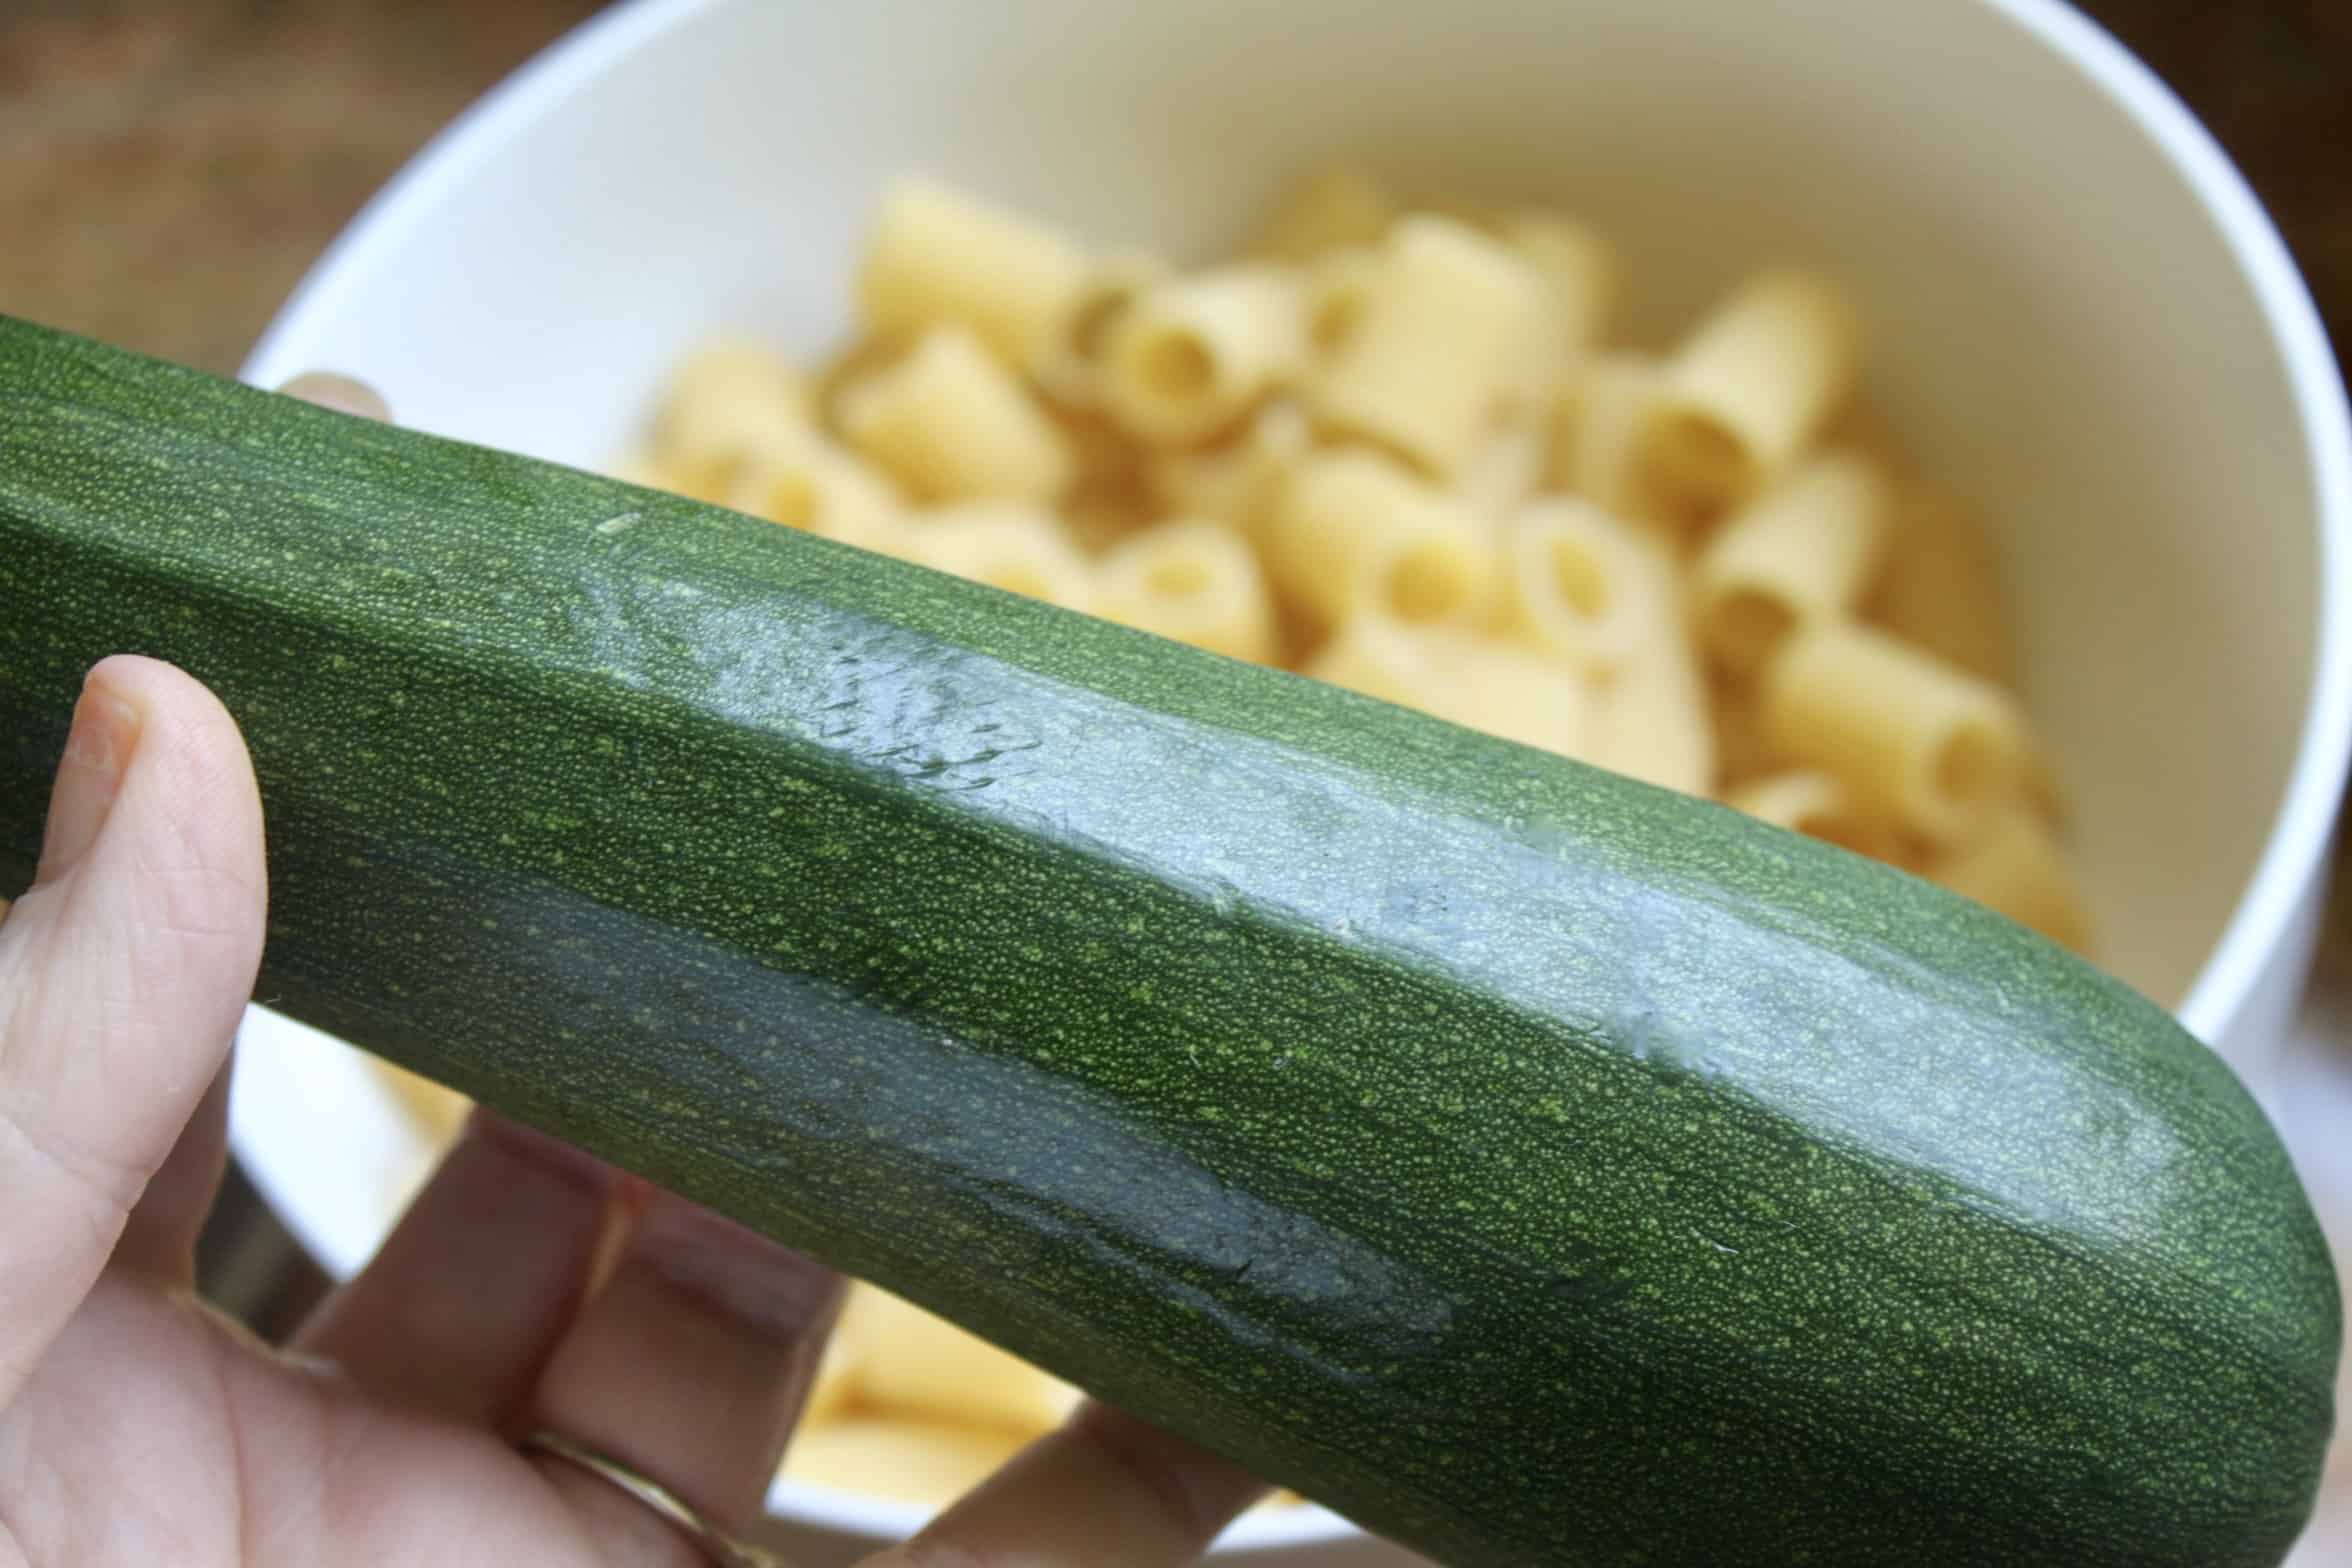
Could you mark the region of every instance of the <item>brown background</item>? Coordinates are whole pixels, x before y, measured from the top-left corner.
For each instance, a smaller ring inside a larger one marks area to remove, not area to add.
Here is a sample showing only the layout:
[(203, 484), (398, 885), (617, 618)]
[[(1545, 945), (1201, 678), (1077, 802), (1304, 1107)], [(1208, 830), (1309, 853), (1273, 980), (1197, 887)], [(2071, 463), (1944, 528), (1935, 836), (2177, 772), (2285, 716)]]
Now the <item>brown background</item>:
[[(542, 44), (599, 7), (582, 0), (0, 0), (0, 309), (215, 370), (231, 371), (305, 267), (376, 186), (443, 122)], [(2150, 62), (2213, 128), (2278, 218), (2339, 344), (2352, 340), (2352, 0), (2098, 0), (2086, 7)], [(206, 1243), (206, 1289), (269, 1331), (283, 1328), (314, 1296), (321, 1282), (237, 1183)], [(2352, 876), (2339, 876), (2336, 919), (2307, 1026), (2343, 1045), (2352, 1021)], [(2352, 1514), (2352, 1443), (2337, 1453), (2335, 1510)]]

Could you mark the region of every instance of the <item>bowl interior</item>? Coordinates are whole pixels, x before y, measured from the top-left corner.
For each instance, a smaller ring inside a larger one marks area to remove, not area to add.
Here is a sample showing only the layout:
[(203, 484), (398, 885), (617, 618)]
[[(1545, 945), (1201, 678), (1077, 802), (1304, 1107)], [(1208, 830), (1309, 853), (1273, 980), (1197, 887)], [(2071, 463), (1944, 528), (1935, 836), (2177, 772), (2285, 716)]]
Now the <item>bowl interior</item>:
[(1405, 0), (1210, 0), (1178, 7), (1016, 0), (983, 7), (875, 0), (852, 6), (660, 0), (611, 14), (455, 129), (322, 266), (249, 370), (259, 381), (326, 366), (373, 380), (406, 423), (561, 460), (598, 464), (624, 445), (673, 356), (707, 331), (746, 327), (812, 351), (845, 329), (849, 270), (875, 193), (891, 174), (924, 170), (1106, 241), (1150, 244), (1181, 260), (1216, 256), (1295, 173), (1344, 158), (1421, 192), (1553, 201), (1602, 225), (1628, 253), (1637, 332), (1663, 336), (1752, 266), (1789, 259), (1824, 268), (1852, 287), (1874, 332), (1872, 388), (1938, 471), (1980, 499), (2004, 546), (2033, 715), (2078, 808), (2074, 832), (2113, 971), (2171, 1006), (2187, 996), (2246, 888), (2284, 796), (2312, 692), (2323, 576), (2313, 462), (2279, 345), (2230, 239), (2173, 162), (2045, 36), (2082, 25), (2030, 0), (1870, 6), (1843, 0), (1492, 0), (1455, 14)]

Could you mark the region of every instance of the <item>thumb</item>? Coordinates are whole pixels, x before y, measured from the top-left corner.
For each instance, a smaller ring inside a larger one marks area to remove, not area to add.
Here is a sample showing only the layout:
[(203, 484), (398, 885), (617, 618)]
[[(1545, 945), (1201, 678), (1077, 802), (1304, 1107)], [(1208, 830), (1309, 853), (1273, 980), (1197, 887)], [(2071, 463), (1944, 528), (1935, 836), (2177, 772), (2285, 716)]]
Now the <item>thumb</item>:
[(212, 695), (185, 673), (152, 660), (122, 656), (97, 665), (86, 680), (51, 800), (41, 865), (33, 886), (0, 923), (0, 1191), (8, 1194), (8, 1222), (0, 1228), (0, 1404), (10, 1399), (98, 1277), (131, 1210), (222, 1065), (260, 962), (265, 906), (260, 800), (236, 725)]

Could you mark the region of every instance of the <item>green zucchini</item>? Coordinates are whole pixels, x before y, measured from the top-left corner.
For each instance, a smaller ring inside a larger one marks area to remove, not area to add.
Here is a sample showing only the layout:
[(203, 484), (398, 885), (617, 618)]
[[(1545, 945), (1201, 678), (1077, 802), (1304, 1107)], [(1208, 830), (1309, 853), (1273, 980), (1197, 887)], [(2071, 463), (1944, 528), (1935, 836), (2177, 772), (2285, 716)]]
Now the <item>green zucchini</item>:
[(1917, 880), (1719, 809), (1280, 673), (1225, 660), (739, 516), (553, 466), (361, 422), (19, 323), (0, 327), (0, 872), (26, 874), (75, 684), (97, 656), (130, 649), (173, 659), (218, 689), (245, 727), (268, 805), (273, 900), (263, 993), (276, 1005), (815, 1252), (1451, 1565), (2272, 1564), (2306, 1519), (2330, 1425), (2341, 1312), (2326, 1247), (2272, 1129), (2226, 1069), (2158, 1007), (2016, 926)]

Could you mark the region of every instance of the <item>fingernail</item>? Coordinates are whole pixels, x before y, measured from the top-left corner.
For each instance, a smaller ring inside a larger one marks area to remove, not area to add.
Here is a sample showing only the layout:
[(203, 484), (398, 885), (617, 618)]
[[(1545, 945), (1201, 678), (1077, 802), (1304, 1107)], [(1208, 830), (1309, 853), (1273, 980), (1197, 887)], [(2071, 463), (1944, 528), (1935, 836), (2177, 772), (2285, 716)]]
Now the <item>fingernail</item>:
[(656, 1191), (630, 1239), (628, 1263), (651, 1270), (669, 1284), (776, 1342), (796, 1340), (824, 1322), (838, 1306), (844, 1286), (840, 1276), (809, 1257), (667, 1192)]
[(279, 388), (282, 393), (329, 409), (379, 421), (390, 420), (389, 409), (381, 395), (364, 383), (345, 376), (321, 372), (309, 372), (294, 378)]
[(86, 681), (57, 772), (47, 823), (37, 886), (62, 876), (89, 851), (109, 816), (141, 733), (140, 711), (101, 682)]

